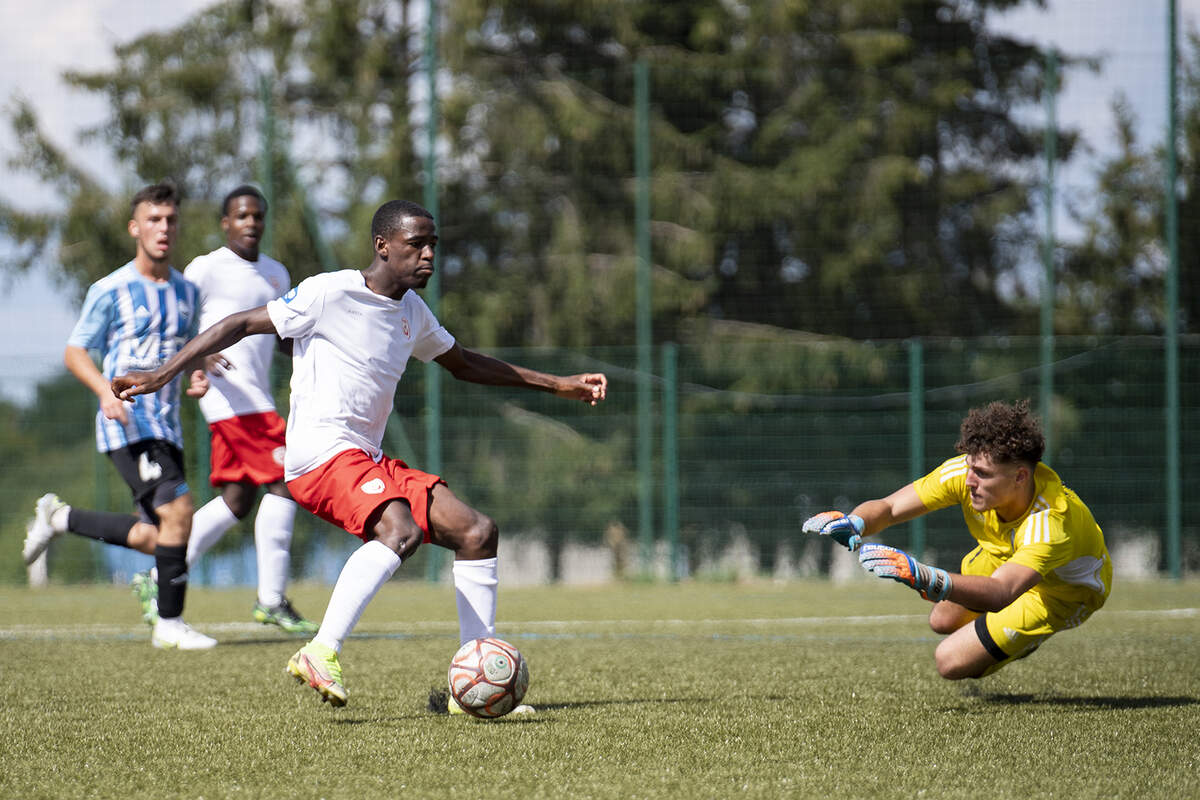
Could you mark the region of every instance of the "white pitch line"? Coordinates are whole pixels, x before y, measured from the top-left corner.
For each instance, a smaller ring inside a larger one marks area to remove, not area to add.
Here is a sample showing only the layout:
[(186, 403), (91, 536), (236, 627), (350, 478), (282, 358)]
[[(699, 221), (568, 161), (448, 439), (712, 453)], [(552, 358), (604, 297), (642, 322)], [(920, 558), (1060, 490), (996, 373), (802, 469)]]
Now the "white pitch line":
[[(792, 625), (797, 626), (856, 625), (924, 621), (927, 615), (862, 615), (780, 618), (676, 619), (533, 620), (501, 624), (504, 631), (515, 634), (525, 630), (619, 628), (642, 627), (721, 626), (725, 625), (766, 626)], [(56, 626), (18, 625), (0, 628), (0, 640), (41, 639), (74, 636), (85, 638), (135, 638), (149, 635), (145, 625), (71, 624)], [(363, 626), (358, 631), (359, 635), (394, 635), (418, 632), (455, 632), (458, 626), (453, 620), (441, 621), (415, 621), (394, 625), (374, 623)], [(211, 633), (260, 633), (280, 636), (280, 641), (289, 641), (272, 627), (252, 622), (225, 622), (221, 623), (201, 623), (200, 628)], [(1192, 618), (1200, 616), (1200, 608), (1174, 608), (1151, 610), (1124, 610), (1102, 611), (1102, 616), (1173, 618)]]

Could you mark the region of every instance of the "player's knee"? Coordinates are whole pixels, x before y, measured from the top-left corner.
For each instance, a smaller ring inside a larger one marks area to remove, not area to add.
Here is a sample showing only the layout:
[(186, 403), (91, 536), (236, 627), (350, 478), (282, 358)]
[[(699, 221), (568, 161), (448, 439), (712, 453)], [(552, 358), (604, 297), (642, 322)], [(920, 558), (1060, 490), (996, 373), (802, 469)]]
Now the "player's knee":
[(374, 529), (375, 539), (387, 546), (399, 555), (403, 559), (407, 559), (415, 553), (423, 541), (423, 533), (415, 522), (391, 519), (380, 520)]
[(934, 605), (929, 617), (929, 625), (934, 632), (940, 634), (950, 634), (962, 627), (973, 619), (977, 615), (964, 609), (955, 603), (944, 601)]
[(946, 646), (947, 642), (945, 641), (934, 651), (935, 666), (940, 677), (944, 679), (954, 681), (981, 677), (986, 668), (980, 666), (964, 656), (957, 648)]
[(368, 540), (374, 539), (387, 546), (399, 555), (402, 559), (406, 559), (416, 552), (424, 539), (424, 532), (413, 519), (406, 503), (395, 502), (386, 504), (375, 511), (368, 520), (364, 529)]
[(126, 543), (129, 548), (146, 554), (153, 555), (158, 541), (158, 527), (142, 522), (137, 522), (128, 532)]
[(949, 634), (954, 632), (961, 624), (957, 618), (953, 619), (948, 618), (947, 615), (939, 614), (936, 610), (930, 615), (929, 622), (930, 626), (933, 632), (940, 634)]
[(494, 520), (487, 516), (476, 512), (471, 524), (463, 533), (460, 538), (458, 551), (461, 556), (473, 559), (494, 557), (497, 551), (499, 534), (497, 525)]

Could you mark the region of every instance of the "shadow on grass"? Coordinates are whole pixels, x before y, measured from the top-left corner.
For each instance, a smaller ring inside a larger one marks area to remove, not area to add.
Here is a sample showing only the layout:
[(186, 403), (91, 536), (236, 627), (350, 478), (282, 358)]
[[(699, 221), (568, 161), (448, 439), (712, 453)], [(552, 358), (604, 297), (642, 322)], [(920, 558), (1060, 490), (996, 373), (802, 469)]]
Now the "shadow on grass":
[(1016, 705), (1047, 706), (1072, 710), (1130, 710), (1139, 709), (1181, 707), (1200, 704), (1200, 698), (1184, 696), (1070, 696), (997, 693), (983, 692), (975, 696), (982, 701), (999, 705)]
[(682, 703), (697, 704), (708, 704), (716, 702), (714, 698), (689, 698), (635, 698), (600, 700), (554, 703), (540, 703), (535, 707), (539, 710), (565, 710), (589, 708), (596, 707), (656, 705)]
[(219, 647), (223, 648), (243, 646), (252, 646), (275, 645), (292, 643), (297, 649), (304, 646), (308, 641), (306, 637), (286, 638), (281, 636), (273, 638), (251, 638), (219, 639)]

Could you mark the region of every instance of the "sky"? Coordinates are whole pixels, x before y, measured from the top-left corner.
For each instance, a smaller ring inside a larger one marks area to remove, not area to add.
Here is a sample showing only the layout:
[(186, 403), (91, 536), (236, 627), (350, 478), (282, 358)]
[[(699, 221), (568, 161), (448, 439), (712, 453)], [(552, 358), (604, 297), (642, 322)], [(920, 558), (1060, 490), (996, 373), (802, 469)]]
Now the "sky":
[[(1078, 128), (1093, 151), (1059, 174), (1060, 207), (1073, 195), (1086, 194), (1091, 168), (1113, 146), (1110, 101), (1118, 88), (1131, 99), (1146, 142), (1158, 140), (1165, 125), (1166, 82), (1163, 55), (1166, 46), (1166, 0), (1048, 0), (1047, 9), (1024, 8), (995, 21), (998, 28), (1041, 45), (1053, 44), (1065, 53), (1105, 56), (1101, 74), (1070, 73), (1057, 109), (1059, 125)], [(15, 92), (32, 101), (46, 133), (60, 146), (78, 148), (77, 132), (103, 119), (104, 109), (101, 100), (66, 88), (59, 76), (65, 69), (98, 70), (114, 66), (112, 47), (150, 31), (172, 28), (200, 9), (213, 4), (209, 0), (62, 0), (42, 6), (23, 0), (0, 0), (0, 106), (8, 106)], [(15, 281), (0, 275), (0, 395), (22, 402), (30, 400), (36, 381), (60, 369), (63, 347), (79, 309), (64, 299), (48, 265), (36, 265), (29, 274)], [(12, 172), (6, 165), (15, 152), (12, 134), (7, 125), (0, 125), (0, 195), (7, 201), (28, 209), (54, 208), (54, 198), (30, 178)], [(76, 150), (96, 178), (116, 188), (129, 182), (130, 176), (119, 175), (100, 147)], [(1179, 0), (1179, 27), (1182, 36), (1200, 15), (1200, 0)], [(1055, 214), (1059, 231), (1069, 228), (1061, 209)]]

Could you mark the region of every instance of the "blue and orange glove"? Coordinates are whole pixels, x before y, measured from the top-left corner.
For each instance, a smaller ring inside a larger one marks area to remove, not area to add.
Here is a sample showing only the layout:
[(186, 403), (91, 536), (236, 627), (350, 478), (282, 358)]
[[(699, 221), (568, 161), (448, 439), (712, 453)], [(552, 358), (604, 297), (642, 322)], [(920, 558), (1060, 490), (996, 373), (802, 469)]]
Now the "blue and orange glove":
[(917, 561), (904, 551), (884, 544), (864, 544), (860, 549), (858, 557), (861, 565), (868, 571), (879, 577), (888, 578), (904, 584), (918, 591), (925, 599), (936, 602), (946, 599), (953, 588), (949, 574), (945, 570), (927, 565)]
[(835, 541), (853, 552), (859, 548), (865, 524), (863, 519), (856, 515), (846, 515), (839, 511), (826, 511), (811, 517), (803, 523), (802, 531), (806, 533), (816, 533), (829, 536)]

